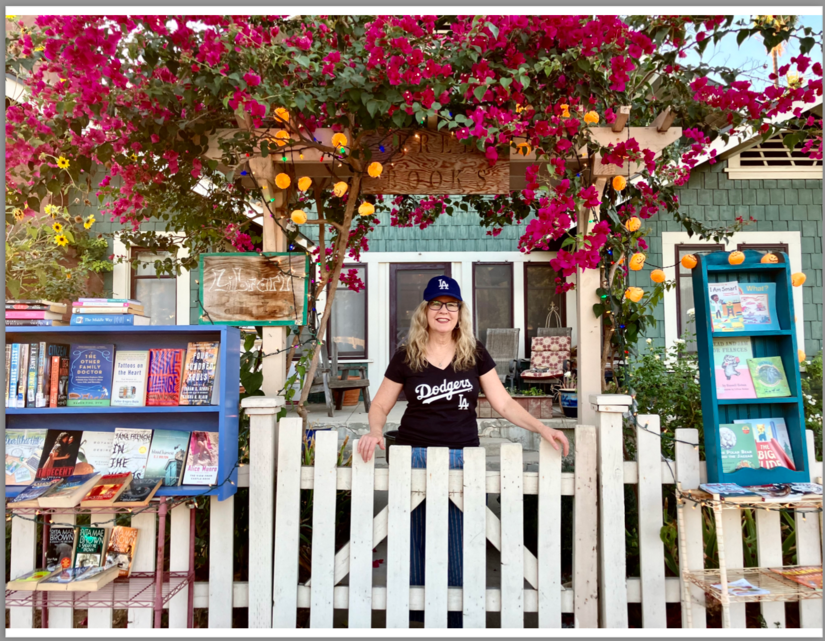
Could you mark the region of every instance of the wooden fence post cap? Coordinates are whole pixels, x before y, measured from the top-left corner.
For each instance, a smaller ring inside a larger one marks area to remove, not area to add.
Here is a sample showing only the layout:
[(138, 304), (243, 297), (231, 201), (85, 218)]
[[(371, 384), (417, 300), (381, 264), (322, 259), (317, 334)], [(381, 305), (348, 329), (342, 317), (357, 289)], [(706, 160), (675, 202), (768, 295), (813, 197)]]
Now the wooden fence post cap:
[(241, 407), (247, 411), (247, 414), (275, 414), (285, 403), (283, 396), (270, 397), (264, 396), (250, 396), (241, 400)]
[(599, 406), (628, 406), (632, 405), (632, 399), (630, 395), (614, 394), (596, 394), (590, 396), (590, 403)]

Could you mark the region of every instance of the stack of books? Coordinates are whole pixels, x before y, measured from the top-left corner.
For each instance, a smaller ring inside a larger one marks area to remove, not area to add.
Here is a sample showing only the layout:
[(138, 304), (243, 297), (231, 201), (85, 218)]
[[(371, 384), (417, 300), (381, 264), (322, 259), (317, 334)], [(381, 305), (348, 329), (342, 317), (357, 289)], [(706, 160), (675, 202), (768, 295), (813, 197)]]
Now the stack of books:
[(72, 310), (71, 325), (88, 325), (92, 326), (115, 325), (131, 326), (142, 325), (149, 325), (151, 321), (150, 317), (144, 314), (144, 306), (140, 301), (129, 299), (81, 298), (72, 304)]
[(64, 326), (68, 324), (65, 318), (67, 311), (67, 305), (46, 300), (25, 300), (15, 299), (6, 301), (5, 308), (5, 326)]

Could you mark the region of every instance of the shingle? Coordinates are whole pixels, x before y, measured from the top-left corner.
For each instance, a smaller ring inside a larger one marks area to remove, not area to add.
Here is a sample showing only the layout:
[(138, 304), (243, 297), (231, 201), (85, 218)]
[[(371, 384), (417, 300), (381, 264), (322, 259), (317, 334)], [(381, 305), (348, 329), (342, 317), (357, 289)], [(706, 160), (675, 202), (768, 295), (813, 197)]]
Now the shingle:
[(784, 189), (784, 201), (786, 205), (795, 205), (799, 202), (798, 197), (798, 191), (793, 189)]
[(773, 179), (767, 179), (763, 180), (763, 188), (766, 189), (776, 189), (777, 187), (777, 180)]
[(703, 177), (704, 188), (713, 190), (717, 189), (718, 185), (718, 178), (716, 174), (711, 172), (706, 172)]
[(727, 191), (717, 189), (713, 193), (713, 205), (728, 205), (728, 195)]
[(785, 194), (784, 190), (778, 189), (772, 189), (770, 192), (770, 204), (780, 205), (785, 204), (784, 196)]

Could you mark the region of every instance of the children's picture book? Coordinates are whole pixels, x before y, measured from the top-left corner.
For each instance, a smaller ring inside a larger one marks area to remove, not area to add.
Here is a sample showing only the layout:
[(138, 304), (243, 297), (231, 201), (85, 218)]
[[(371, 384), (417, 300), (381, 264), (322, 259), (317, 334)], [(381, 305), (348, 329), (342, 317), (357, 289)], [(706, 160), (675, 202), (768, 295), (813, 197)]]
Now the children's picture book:
[(98, 567), (102, 565), (105, 559), (105, 552), (107, 548), (107, 528), (90, 526), (81, 526), (78, 530), (77, 544), (75, 550), (75, 556), (73, 565), (75, 568), (88, 567)]
[(770, 570), (786, 579), (793, 581), (801, 585), (814, 589), (822, 589), (822, 565), (817, 566), (803, 566), (779, 568), (770, 568)]
[(218, 432), (212, 432), (196, 431), (191, 433), (188, 454), (182, 481), (182, 485), (213, 485), (217, 482), (218, 462)]
[(759, 469), (760, 463), (752, 426), (748, 423), (720, 424), (720, 448), (723, 472), (729, 473), (744, 469)]
[(52, 477), (67, 477), (73, 475), (82, 436), (82, 432), (72, 431), (63, 431), (56, 429), (48, 429), (41, 457), (36, 475), (37, 479)]
[(718, 495), (721, 500), (732, 502), (741, 501), (754, 500), (758, 498), (758, 495), (737, 484), (731, 483), (717, 483), (713, 484), (700, 484), (699, 488), (704, 491), (710, 494)]
[(761, 496), (763, 502), (776, 502), (778, 503), (790, 501), (795, 501), (802, 498), (804, 493), (793, 490), (792, 484), (786, 483), (780, 484), (772, 484), (748, 486), (747, 489)]
[(127, 472), (122, 474), (110, 474), (103, 476), (99, 479), (80, 503), (81, 507), (102, 507), (112, 505), (125, 490), (129, 485), (132, 479), (132, 474)]
[(9, 506), (13, 508), (35, 507), (39, 507), (39, 499), (63, 482), (63, 478), (59, 477), (49, 477), (51, 478), (39, 479), (34, 481), (15, 497), (9, 500)]
[(68, 406), (109, 406), (111, 399), (111, 389), (115, 348), (112, 344), (106, 345), (71, 345), (68, 398)]
[(141, 507), (147, 505), (160, 487), (163, 480), (162, 478), (145, 478), (143, 479), (132, 480), (127, 489), (124, 490), (112, 505), (116, 507)]
[(763, 282), (761, 283), (740, 283), (741, 294), (740, 295), (742, 312), (746, 330), (757, 330), (772, 331), (780, 329), (776, 309), (776, 284), (771, 282)]
[(36, 590), (39, 583), (53, 575), (54, 571), (43, 569), (36, 569), (6, 583), (6, 590), (28, 591), (32, 591)]
[(747, 399), (756, 398), (756, 393), (747, 364), (748, 360), (753, 357), (751, 339), (747, 337), (741, 338), (725, 338), (715, 337), (713, 341), (713, 354), (717, 396), (718, 399)]
[(145, 478), (162, 478), (164, 486), (175, 486), (179, 484), (185, 461), (190, 433), (176, 430), (153, 430), (150, 450), (146, 465)]
[(763, 357), (748, 359), (748, 365), (756, 392), (758, 398), (775, 397), (786, 397), (791, 395), (787, 377), (780, 357)]
[(130, 575), (132, 563), (134, 559), (139, 533), (139, 529), (122, 526), (113, 527), (109, 541), (105, 563), (105, 567), (109, 568), (115, 566), (119, 568), (119, 577), (127, 577)]
[(106, 431), (101, 432), (95, 431), (83, 431), (81, 439), (81, 444), (78, 453), (75, 473), (79, 474), (95, 472), (102, 474), (108, 474), (110, 464), (115, 433)]
[(149, 357), (149, 375), (146, 406), (175, 406), (179, 404), (182, 362), (185, 350), (181, 349), (151, 349)]
[(46, 429), (7, 429), (5, 431), (5, 482), (7, 486), (29, 485), (34, 481), (42, 454), (47, 433)]
[(220, 342), (192, 342), (188, 344), (183, 370), (180, 398), (180, 405), (217, 405), (219, 401), (219, 388), (216, 381), (218, 373), (217, 363), (220, 346)]
[(113, 385), (112, 386), (112, 406), (122, 406), (141, 407), (145, 405), (148, 376), (148, 370), (149, 350), (124, 350), (117, 352), (115, 360)]
[[(730, 582), (727, 583), (728, 591), (728, 595), (732, 597), (755, 596), (771, 594), (769, 590), (755, 586), (743, 578), (736, 581)], [(723, 589), (721, 583), (719, 584), (713, 584), (713, 587), (719, 590)]]
[(737, 331), (745, 329), (740, 297), (740, 289), (737, 281), (708, 283), (709, 308), (711, 316), (712, 332), (722, 332)]
[(761, 467), (768, 469), (776, 467), (785, 467), (795, 471), (792, 451), (785, 421), (781, 418), (755, 418), (734, 420), (734, 423), (748, 423), (753, 426)]
[(49, 528), (49, 533), (47, 546), (45, 568), (51, 571), (65, 569), (72, 567), (74, 556), (75, 547), (77, 542), (77, 527), (53, 526)]
[(115, 428), (114, 439), (112, 447), (112, 455), (109, 466), (109, 474), (115, 474), (130, 472), (136, 480), (143, 478), (148, 457), (152, 435), (152, 429), (124, 428)]
[(68, 508), (77, 506), (83, 498), (94, 485), (101, 475), (93, 472), (89, 474), (75, 475), (66, 478), (62, 484), (44, 496), (38, 499), (39, 506), (43, 508)]

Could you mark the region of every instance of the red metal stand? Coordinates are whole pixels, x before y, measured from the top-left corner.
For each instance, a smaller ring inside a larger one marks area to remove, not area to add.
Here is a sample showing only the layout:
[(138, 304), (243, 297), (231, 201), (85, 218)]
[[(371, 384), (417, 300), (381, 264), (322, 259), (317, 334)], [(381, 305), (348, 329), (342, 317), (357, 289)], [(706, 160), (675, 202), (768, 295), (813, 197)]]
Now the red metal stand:
[(154, 628), (162, 628), (163, 598), (163, 577), (165, 550), (165, 540), (167, 509), (166, 498), (161, 496), (159, 508), (158, 545), (158, 549), (156, 565), (155, 595), (154, 612)]
[(194, 628), (194, 593), (195, 571), (194, 565), (195, 553), (196, 510), (197, 504), (190, 507), (190, 530), (189, 543), (190, 547), (189, 554), (189, 567), (190, 579), (188, 589), (188, 611), (187, 628)]
[[(44, 516), (42, 550), (42, 563), (41, 567), (45, 568), (48, 549), (50, 515), (44, 513)], [(43, 606), (41, 616), (41, 628), (45, 629), (48, 628), (48, 616), (47, 597), (45, 594), (44, 597)]]

